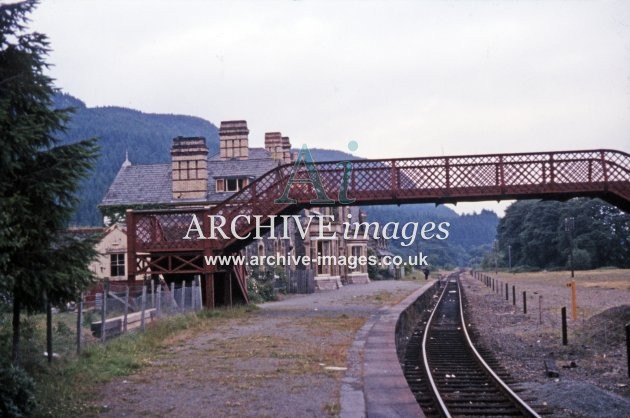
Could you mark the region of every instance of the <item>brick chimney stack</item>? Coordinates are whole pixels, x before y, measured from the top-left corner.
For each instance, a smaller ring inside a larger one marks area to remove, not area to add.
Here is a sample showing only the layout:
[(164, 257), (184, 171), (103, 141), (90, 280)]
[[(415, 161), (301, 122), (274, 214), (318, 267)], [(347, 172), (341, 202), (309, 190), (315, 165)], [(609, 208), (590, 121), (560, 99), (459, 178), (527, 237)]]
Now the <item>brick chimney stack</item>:
[(283, 164), (288, 164), (292, 162), (291, 150), (291, 146), (290, 142), (289, 137), (282, 137), (282, 143), (283, 159), (282, 157)]
[(173, 199), (206, 199), (208, 191), (208, 161), (207, 163), (208, 149), (204, 137), (180, 137), (173, 138), (173, 143), (171, 149), (172, 173), (172, 193)]
[(266, 132), (265, 135), (265, 149), (271, 153), (272, 159), (277, 160), (282, 160), (283, 156), (282, 143), (282, 137), (280, 132)]
[(248, 137), (249, 131), (247, 127), (247, 122), (243, 120), (236, 121), (221, 121), (219, 132), (220, 146), (220, 160), (228, 160), (233, 159), (244, 160), (248, 159)]

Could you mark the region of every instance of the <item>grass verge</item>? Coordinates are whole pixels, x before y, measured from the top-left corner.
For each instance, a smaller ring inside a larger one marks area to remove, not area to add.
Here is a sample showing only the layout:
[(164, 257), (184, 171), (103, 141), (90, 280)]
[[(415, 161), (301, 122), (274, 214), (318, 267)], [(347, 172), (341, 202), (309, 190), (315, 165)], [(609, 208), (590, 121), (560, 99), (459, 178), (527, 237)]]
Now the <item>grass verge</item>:
[[(98, 387), (116, 377), (128, 375), (151, 363), (151, 360), (179, 334), (191, 334), (212, 329), (226, 320), (245, 316), (256, 308), (252, 306), (230, 309), (220, 309), (175, 316), (151, 323), (144, 332), (132, 333), (118, 337), (105, 344), (92, 344), (87, 346), (80, 356), (69, 356), (55, 361), (50, 365), (46, 364), (44, 359), (31, 365), (31, 372), (36, 383), (36, 396), (37, 402), (36, 417), (62, 417), (93, 416), (99, 412), (93, 401), (98, 398)], [(107, 404), (105, 397), (100, 404)]]

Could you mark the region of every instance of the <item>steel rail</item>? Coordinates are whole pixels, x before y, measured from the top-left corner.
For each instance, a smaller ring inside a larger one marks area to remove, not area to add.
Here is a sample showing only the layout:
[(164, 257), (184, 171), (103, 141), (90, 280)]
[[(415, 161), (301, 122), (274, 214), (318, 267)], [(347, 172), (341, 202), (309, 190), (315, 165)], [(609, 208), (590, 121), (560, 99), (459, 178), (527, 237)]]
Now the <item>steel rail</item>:
[(482, 366), (487, 377), (497, 385), (499, 390), (524, 414), (536, 418), (540, 418), (540, 415), (536, 412), (511, 389), (509, 387), (488, 364), (477, 350), (474, 345), (467, 330), (466, 322), (464, 316), (463, 301), (458, 273), (456, 279), (451, 278), (457, 273), (448, 276), (442, 292), (432, 312), (427, 321), (423, 335), (421, 348), (422, 352), (423, 365), (425, 369), (430, 388), (433, 393), (437, 406), (441, 415), (447, 418), (451, 418), (452, 416), (447, 406), (433, 377), (427, 354), (427, 343), (429, 332), (431, 326), (436, 312), (442, 301), (448, 287), (448, 283), (454, 280), (457, 286), (460, 313), (459, 318), (467, 346), (477, 362)]
[(464, 314), (461, 289), (460, 283), (458, 278), (457, 283), (459, 295), (460, 315), (462, 326), (466, 340), (471, 350), (479, 362), (490, 376), (515, 403), (525, 412), (536, 418), (541, 418), (539, 414), (537, 413), (510, 388), (492, 369), (486, 362), (476, 349), (468, 333)]
[(447, 418), (452, 418), (441, 396), (433, 378), (430, 367), (428, 362), (426, 346), (428, 331), (436, 311), (446, 291), (447, 287), (448, 286), (444, 285), (444, 289), (441, 294), (426, 324), (425, 332), (423, 333), (422, 348), (422, 352), (423, 362), (427, 375), (431, 389), (433, 392), (443, 415)]

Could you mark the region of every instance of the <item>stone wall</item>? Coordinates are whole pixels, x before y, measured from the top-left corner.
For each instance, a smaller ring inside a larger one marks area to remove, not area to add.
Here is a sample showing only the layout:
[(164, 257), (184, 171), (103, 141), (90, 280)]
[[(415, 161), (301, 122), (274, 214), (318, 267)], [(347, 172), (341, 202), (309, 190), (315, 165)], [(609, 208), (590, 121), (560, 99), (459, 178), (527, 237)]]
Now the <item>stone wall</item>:
[(403, 363), (408, 341), (416, 325), (427, 311), (430, 304), (439, 289), (439, 281), (433, 284), (430, 288), (417, 297), (417, 299), (403, 310), (397, 320), (395, 332), (397, 356), (401, 364)]

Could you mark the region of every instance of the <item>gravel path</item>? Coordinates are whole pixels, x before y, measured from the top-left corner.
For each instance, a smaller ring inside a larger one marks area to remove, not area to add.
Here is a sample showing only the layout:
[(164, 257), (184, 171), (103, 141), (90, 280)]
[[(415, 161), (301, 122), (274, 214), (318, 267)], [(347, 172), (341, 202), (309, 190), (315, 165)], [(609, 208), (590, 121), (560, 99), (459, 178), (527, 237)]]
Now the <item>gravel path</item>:
[[(611, 289), (601, 287), (583, 286), (578, 274), (577, 278), (580, 312), (598, 312), (594, 316), (580, 315), (577, 321), (569, 320), (568, 346), (562, 346), (560, 311), (562, 306), (571, 307), (567, 302), (567, 279), (531, 281), (519, 280), (518, 276), (506, 275), (499, 277), (503, 284), (508, 283), (510, 291), (510, 301), (505, 301), (505, 293), (499, 295), (469, 275), (462, 275), (462, 281), (475, 329), (480, 336), (480, 343), (492, 351), (504, 367), (521, 382), (518, 386), (524, 390), (525, 397), (537, 398), (536, 403), (547, 405), (554, 417), (630, 417), (630, 381), (628, 377), (623, 330), (624, 325), (630, 321), (630, 292), (627, 288)], [(554, 360), (560, 373), (559, 377), (546, 377), (544, 361)], [(528, 313), (524, 315), (521, 301), (523, 289), (528, 293)], [(513, 305), (511, 294), (512, 283), (518, 285), (517, 304)], [(540, 295), (543, 301), (539, 306)]]
[(260, 305), (260, 309), (242, 318), (228, 320), (211, 332), (165, 341), (162, 353), (137, 374), (112, 381), (103, 387), (102, 393), (106, 394), (107, 404), (101, 407), (103, 417), (139, 416), (206, 417), (310, 417), (335, 416), (339, 414), (339, 388), (348, 363), (348, 350), (357, 332), (370, 316), (378, 315), (378, 310), (384, 306), (395, 304), (424, 284), (424, 280), (420, 282), (406, 281), (379, 281), (364, 285), (349, 285), (337, 291), (287, 297), (285, 300)]

